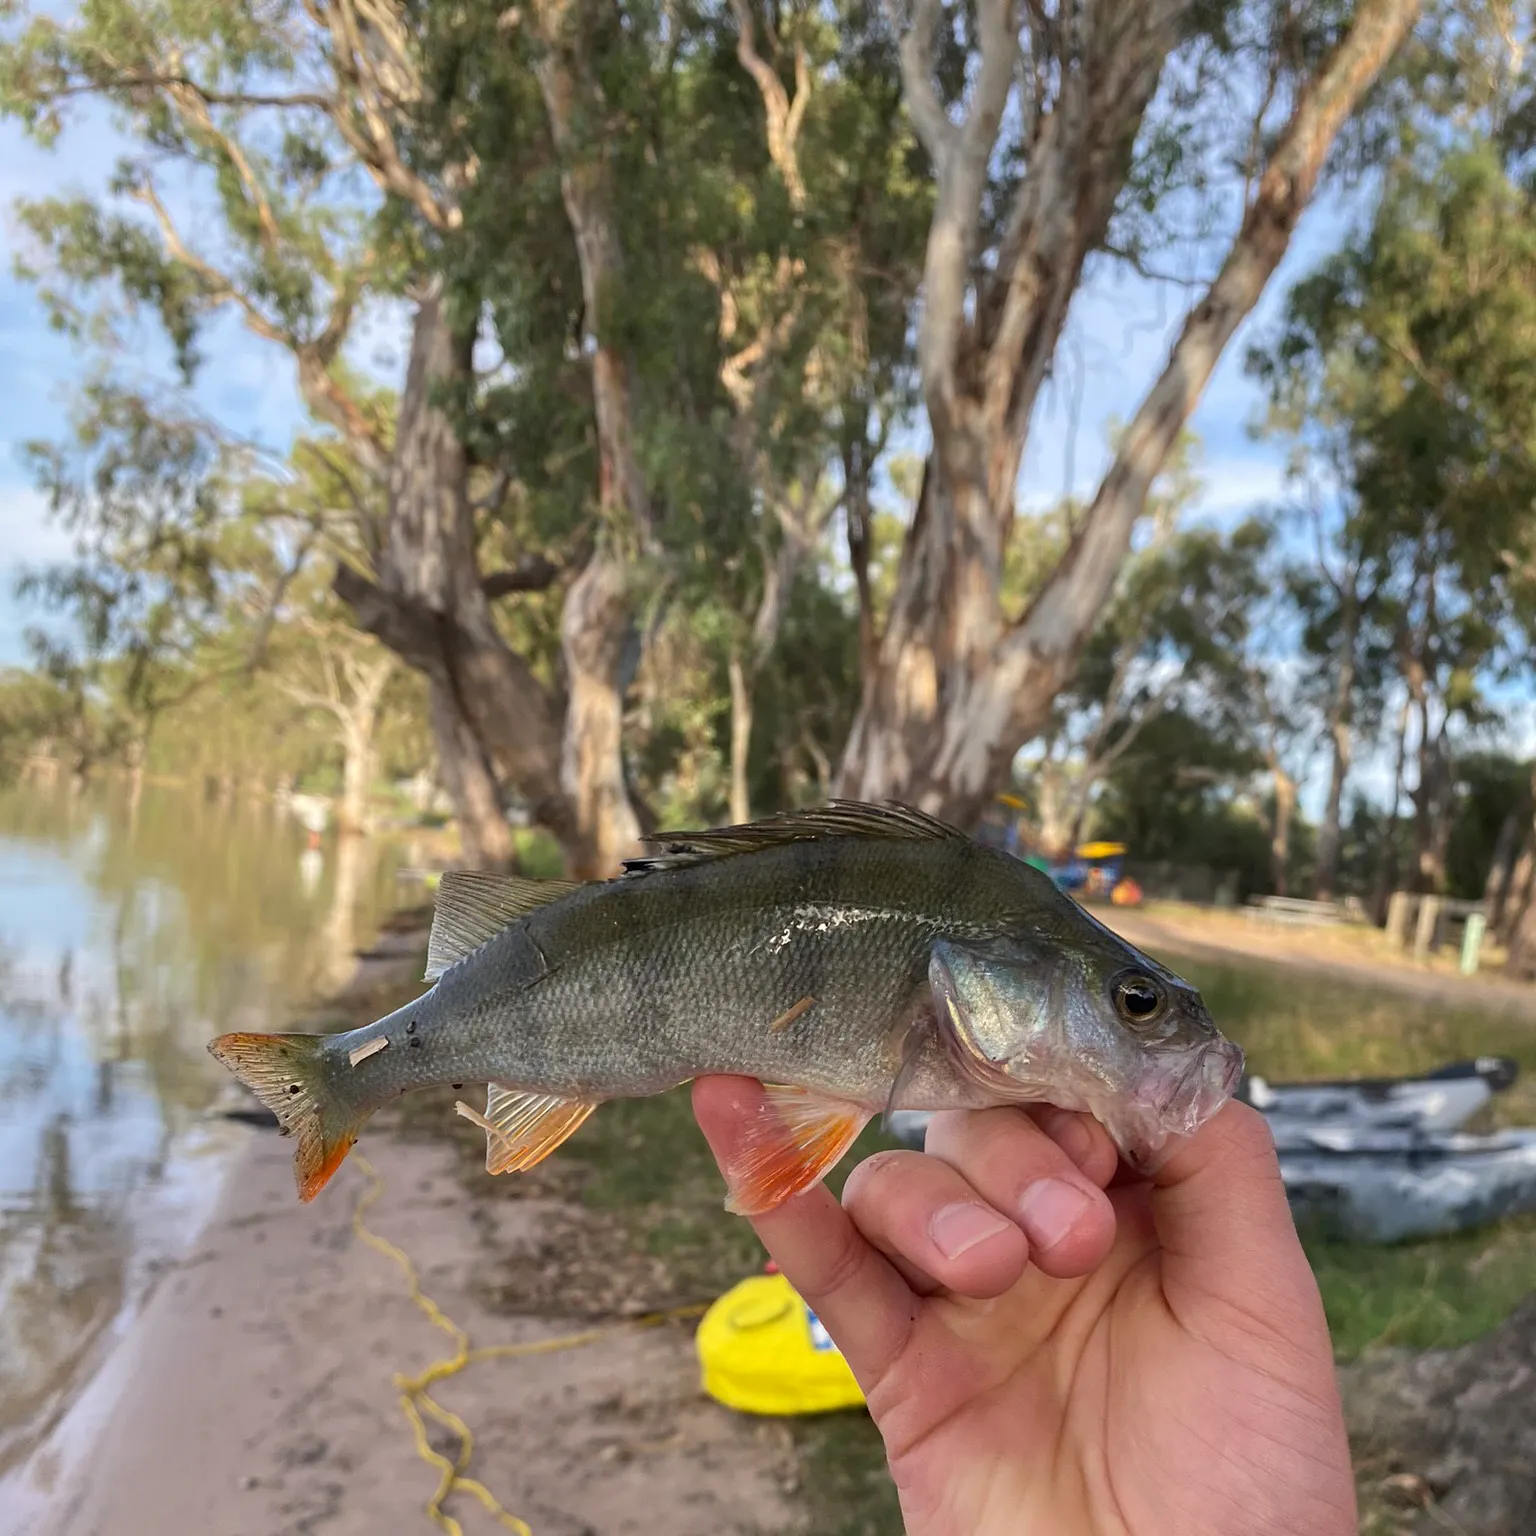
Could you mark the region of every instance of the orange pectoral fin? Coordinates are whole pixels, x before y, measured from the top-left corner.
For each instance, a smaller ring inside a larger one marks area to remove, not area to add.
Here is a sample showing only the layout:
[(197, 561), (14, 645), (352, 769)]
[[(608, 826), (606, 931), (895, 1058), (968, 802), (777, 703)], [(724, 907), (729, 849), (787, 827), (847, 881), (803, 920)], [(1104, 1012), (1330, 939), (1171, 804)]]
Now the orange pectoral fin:
[(739, 1215), (758, 1215), (773, 1209), (821, 1180), (848, 1150), (872, 1115), (869, 1109), (798, 1087), (765, 1086), (762, 1101), (744, 1133), (726, 1172), (729, 1194), (725, 1209)]

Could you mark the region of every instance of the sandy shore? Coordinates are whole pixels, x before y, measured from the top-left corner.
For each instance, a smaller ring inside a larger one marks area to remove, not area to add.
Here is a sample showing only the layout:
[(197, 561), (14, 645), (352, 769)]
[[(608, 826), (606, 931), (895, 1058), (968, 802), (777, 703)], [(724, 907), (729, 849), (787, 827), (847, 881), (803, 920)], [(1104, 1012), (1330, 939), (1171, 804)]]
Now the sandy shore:
[[(452, 1343), (411, 1303), (399, 1268), (355, 1236), (351, 1215), (369, 1180), (352, 1159), (314, 1205), (294, 1200), (288, 1143), (257, 1132), (229, 1172), (216, 1212), (191, 1249), (166, 1275), (89, 1392), (91, 1424), (71, 1416), (7, 1485), (0, 1511), (4, 1536), (375, 1536), (434, 1528), (423, 1513), (438, 1476), (417, 1454), (392, 1381), (452, 1352)], [(735, 1530), (772, 1531), (794, 1523), (785, 1491), (795, 1466), (783, 1426), (737, 1417), (701, 1396), (689, 1322), (646, 1329), (622, 1329), (580, 1349), (476, 1363), (435, 1390), (438, 1401), (463, 1417), (476, 1435), (472, 1472), (541, 1536), (716, 1536)], [(478, 1345), (535, 1340), (569, 1332), (570, 1324), (494, 1313), (476, 1300), (476, 1276), (538, 1237), (539, 1201), (505, 1202), (488, 1220), (456, 1182), (450, 1150), (378, 1135), (362, 1142), (385, 1184), (367, 1224), (416, 1259), (424, 1288)], [(468, 1536), (506, 1530), (461, 1492), (448, 1505)], [(434, 1427), (431, 1441), (452, 1455), (456, 1439)]]

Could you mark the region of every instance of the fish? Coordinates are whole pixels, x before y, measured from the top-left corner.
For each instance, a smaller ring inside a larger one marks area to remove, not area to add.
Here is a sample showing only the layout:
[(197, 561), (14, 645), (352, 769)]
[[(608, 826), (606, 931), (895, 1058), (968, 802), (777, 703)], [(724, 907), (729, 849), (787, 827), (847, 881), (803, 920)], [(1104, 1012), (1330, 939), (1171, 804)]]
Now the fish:
[(456, 1109), (485, 1131), (490, 1173), (527, 1170), (554, 1151), (609, 1098), (649, 1096), (711, 1073), (755, 1076), (766, 1091), (726, 1177), (729, 1209), (748, 1216), (770, 1210), (824, 1178), (877, 1113), (1046, 1103), (1095, 1115), (1133, 1166), (1148, 1167), (1173, 1136), (1192, 1132), (1232, 1095), (1244, 1070), (1242, 1050), (1219, 1033), (1195, 987), (1109, 930), (1032, 866), (908, 805), (839, 801), (708, 832), (662, 832), (612, 880), (579, 883), (454, 870), (441, 876), (427, 954), (428, 991), (371, 1025), (332, 1035), (230, 1033), (209, 1047), (295, 1138), (298, 1196), (311, 1201), (339, 1167), (369, 1115), (401, 1094), (435, 1085), (487, 1084), (484, 1112), (460, 1100)]

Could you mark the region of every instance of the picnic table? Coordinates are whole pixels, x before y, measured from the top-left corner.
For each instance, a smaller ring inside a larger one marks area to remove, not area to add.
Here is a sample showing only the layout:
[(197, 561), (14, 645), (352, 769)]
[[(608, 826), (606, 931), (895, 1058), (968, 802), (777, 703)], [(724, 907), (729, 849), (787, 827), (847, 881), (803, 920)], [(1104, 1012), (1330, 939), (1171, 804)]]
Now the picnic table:
[(1251, 919), (1303, 925), (1324, 926), (1346, 921), (1346, 914), (1342, 905), (1336, 902), (1323, 902), (1271, 895), (1251, 899), (1245, 910)]

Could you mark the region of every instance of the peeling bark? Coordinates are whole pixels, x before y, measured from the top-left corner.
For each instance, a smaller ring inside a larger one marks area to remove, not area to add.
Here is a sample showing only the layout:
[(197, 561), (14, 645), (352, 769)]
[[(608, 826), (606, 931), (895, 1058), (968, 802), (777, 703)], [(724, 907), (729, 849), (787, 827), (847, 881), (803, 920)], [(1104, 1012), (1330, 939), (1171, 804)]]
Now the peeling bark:
[(616, 874), (622, 859), (638, 850), (641, 827), (629, 794), (622, 752), (623, 697), (627, 683), (625, 661), (633, 636), (626, 576), (621, 563), (601, 553), (593, 558), (568, 592), (561, 617), (562, 652), (566, 663), (567, 698), (561, 771), (562, 785), (574, 816), (572, 877), (588, 879)]
[[(1038, 126), (1031, 171), (1010, 218), (997, 281), (984, 283), (970, 321), (966, 313), (987, 164), (1007, 95), (1014, 45), (1011, 8), (996, 3), (979, 6), (983, 45), (968, 117), (955, 124), (936, 99), (921, 24), (902, 42), (903, 82), (910, 110), (935, 161), (940, 190), (929, 242), (919, 351), (934, 444), (903, 554), (897, 592), (874, 680), (856, 719), (839, 773), (839, 793), (867, 799), (896, 795), (963, 822), (975, 820), (1021, 745), (1039, 731), (1108, 598), (1152, 486), (1236, 327), (1251, 310), (1284, 254), (1339, 129), (1410, 28), (1419, 7), (1410, 0), (1365, 0), (1349, 31), (1301, 94), (1268, 162), (1221, 270), (1186, 320), (1163, 372), (1130, 423), (1108, 472), (1061, 562), (1019, 621), (1010, 623), (1000, 610), (999, 591), (1024, 432), (1087, 253), (1101, 243), (1137, 129), (1183, 19), (1182, 6), (1095, 7), (1081, 66), (1064, 81), (1061, 103)], [(931, 29), (936, 7), (918, 6), (919, 19)]]
[(556, 703), (496, 630), (478, 563), (468, 491), (469, 461), (444, 404), (468, 385), (473, 329), (453, 327), (441, 289), (433, 288), (418, 302), (388, 484), (388, 501), (376, 584), (348, 567), (339, 568), (333, 585), (360, 625), (429, 679), (430, 721), (447, 791), (454, 804), (467, 859), (478, 865), (505, 866), (512, 858), (512, 837), (499, 799), (502, 778), (527, 801), (535, 818), (552, 829), (571, 853), (572, 819), (560, 782), (560, 719)]
[(634, 632), (624, 548), (656, 548), (649, 493), (636, 451), (632, 382), (628, 359), (614, 341), (608, 307), (620, 289), (624, 264), (601, 129), (605, 103), (589, 68), (571, 0), (536, 0), (530, 12), (542, 47), (535, 69), (561, 168), (562, 197), (577, 249), (591, 357), (593, 398), (599, 454), (599, 503), (605, 515), (605, 538), (567, 594), (560, 632), (568, 695), (560, 768), (561, 784), (571, 805), (576, 865), (586, 875), (611, 875), (639, 845), (640, 821), (630, 797), (622, 749), (623, 702), (628, 680), (625, 658), (632, 651)]

